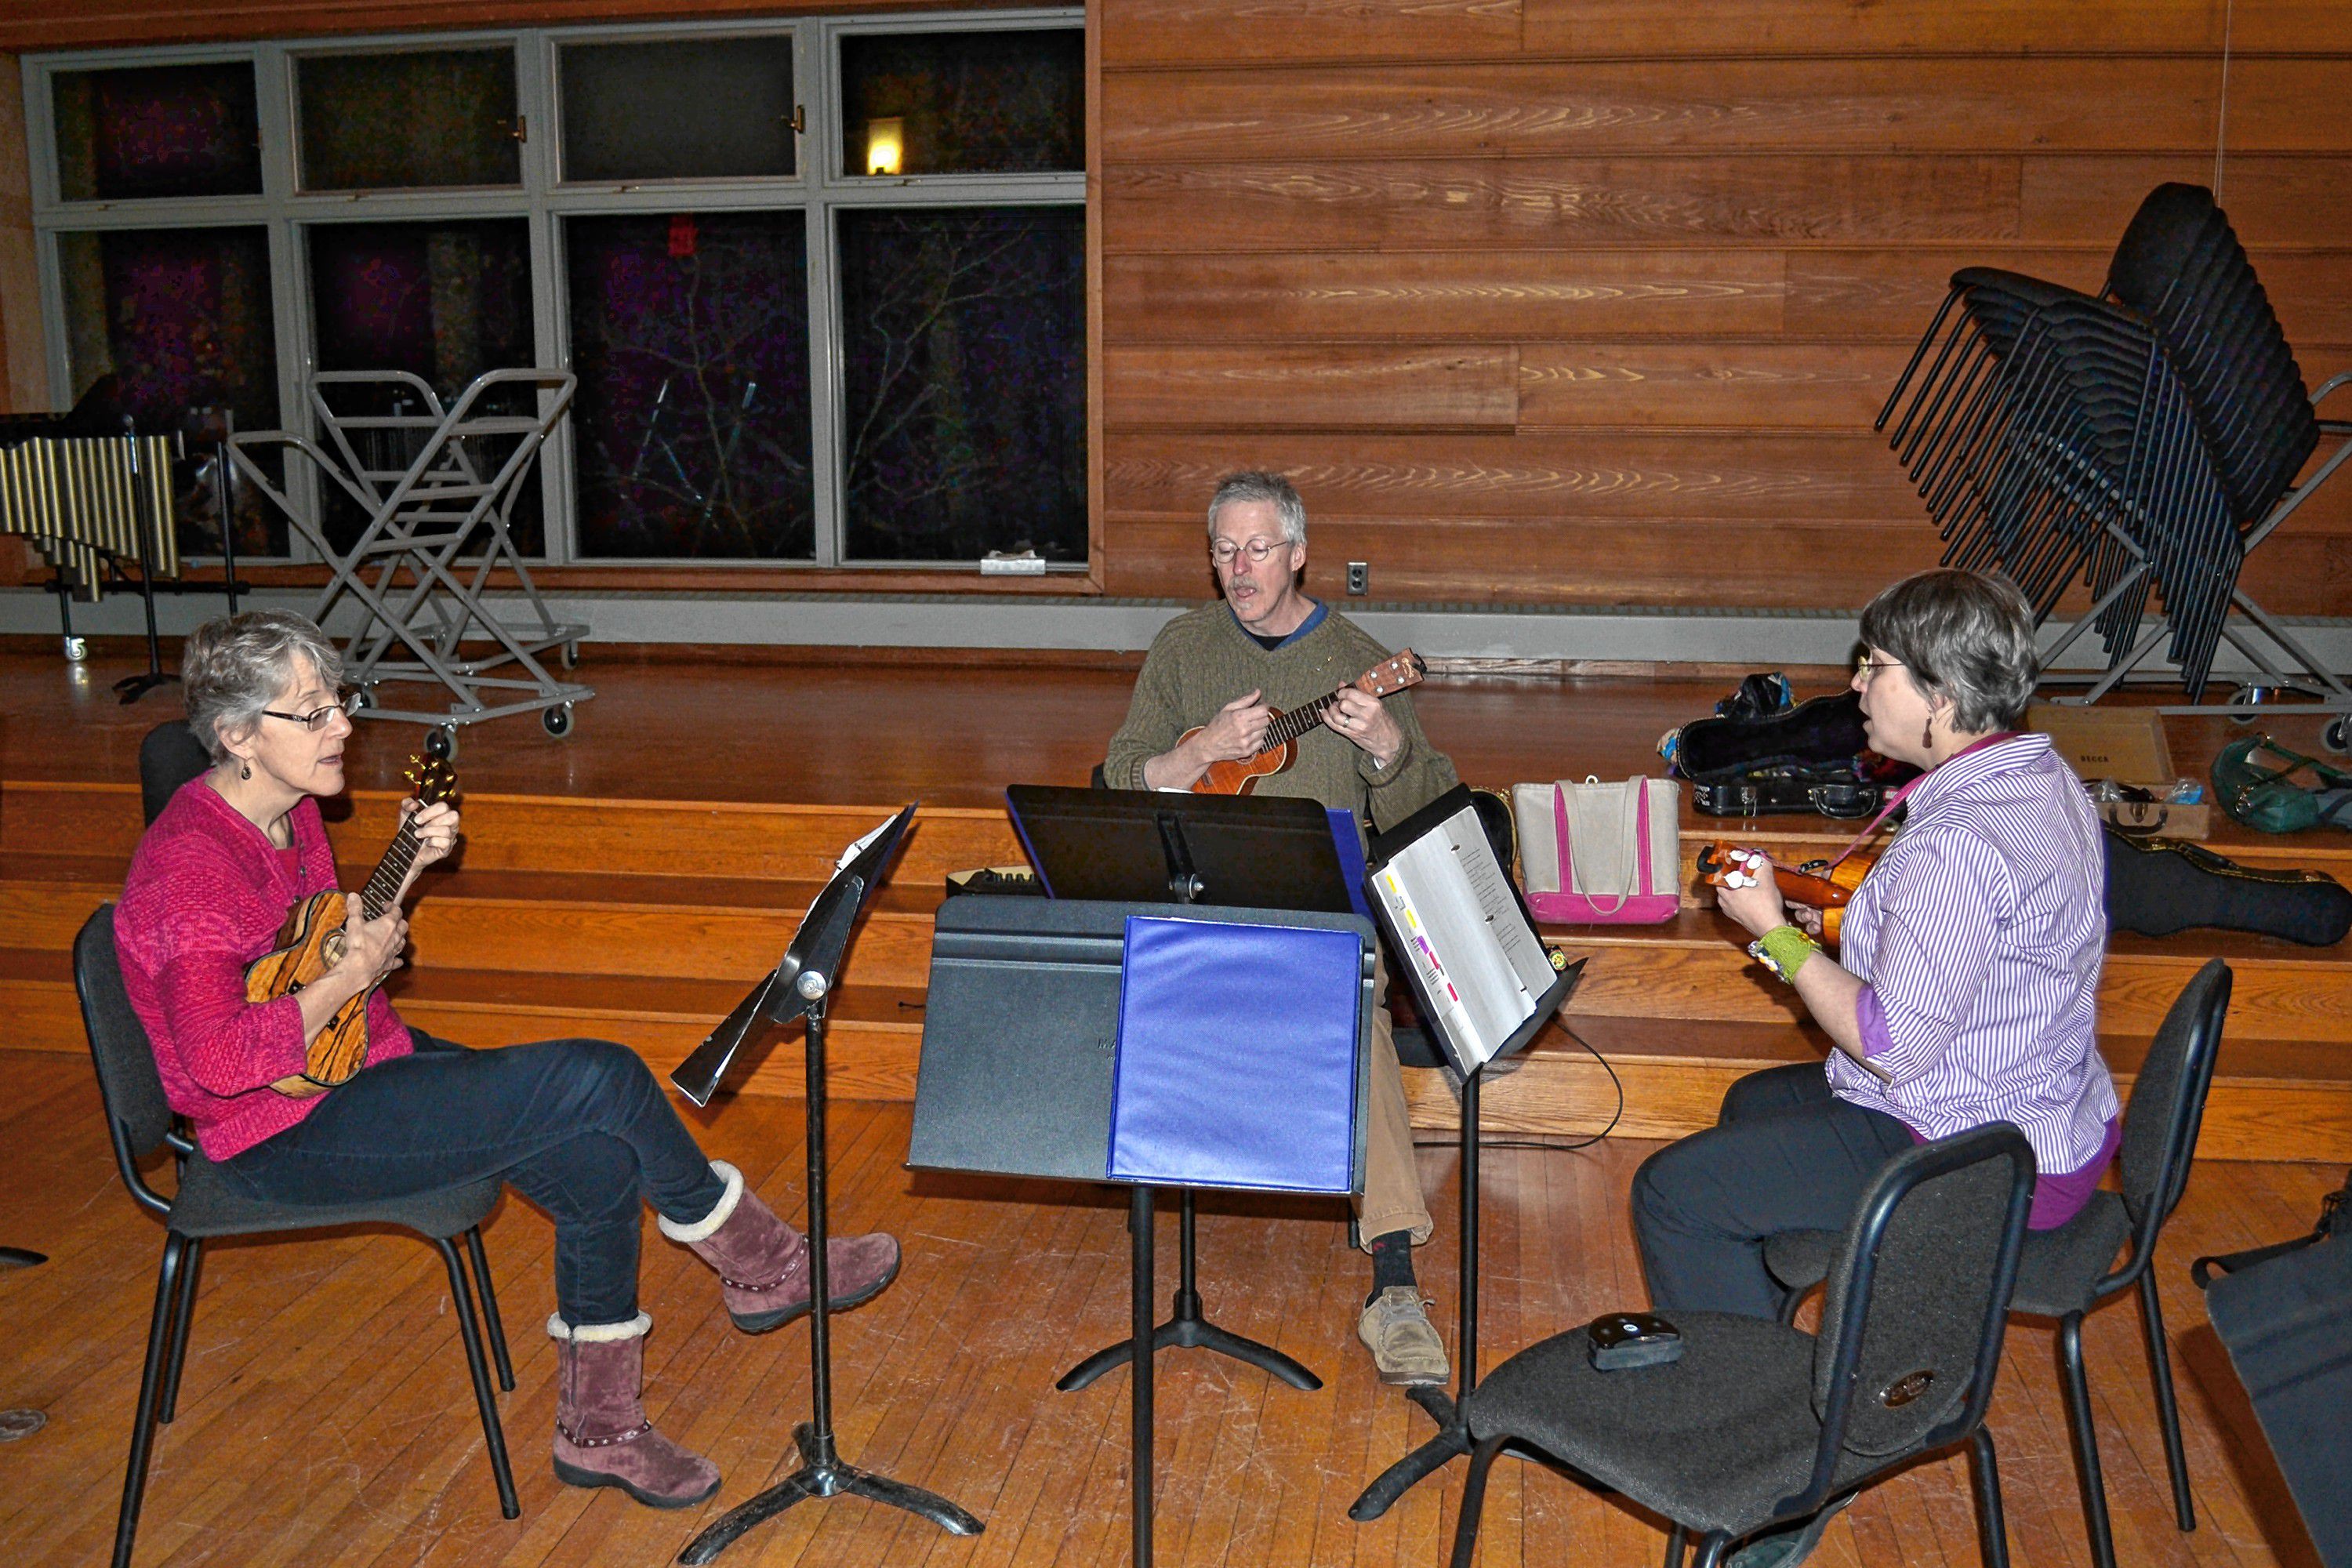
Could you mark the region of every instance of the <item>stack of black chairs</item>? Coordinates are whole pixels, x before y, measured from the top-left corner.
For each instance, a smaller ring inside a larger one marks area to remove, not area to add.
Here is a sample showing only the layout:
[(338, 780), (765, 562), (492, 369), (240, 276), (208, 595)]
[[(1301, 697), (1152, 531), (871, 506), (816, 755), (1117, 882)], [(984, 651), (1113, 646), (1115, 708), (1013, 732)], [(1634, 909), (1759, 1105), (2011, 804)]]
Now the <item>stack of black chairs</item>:
[[(2200, 698), (2225, 637), (2278, 681), (2318, 687), (2325, 711), (2352, 712), (2352, 693), (2237, 588), (2244, 557), (2352, 451), (2349, 440), (2301, 488), (2294, 482), (2326, 433), (2352, 435), (2352, 425), (2321, 422), (2314, 405), (2352, 376), (2309, 394), (2268, 300), (2226, 218), (2205, 188), (2170, 183), (2147, 196), (2116, 248), (2103, 297), (1995, 268), (1963, 268), (1878, 417), (1946, 540), (1946, 563), (2007, 574), (2044, 617), (2077, 580), (2088, 585), (2094, 607), (2051, 657), (2085, 629), (2096, 629), (2107, 648), (2108, 678), (2090, 694), (2094, 700), (2168, 637), (2168, 654), (2192, 700)], [(2249, 644), (2231, 623), (2232, 612), (2267, 634), (2287, 659)], [(2151, 589), (2162, 595), (2163, 624), (2142, 636)]]

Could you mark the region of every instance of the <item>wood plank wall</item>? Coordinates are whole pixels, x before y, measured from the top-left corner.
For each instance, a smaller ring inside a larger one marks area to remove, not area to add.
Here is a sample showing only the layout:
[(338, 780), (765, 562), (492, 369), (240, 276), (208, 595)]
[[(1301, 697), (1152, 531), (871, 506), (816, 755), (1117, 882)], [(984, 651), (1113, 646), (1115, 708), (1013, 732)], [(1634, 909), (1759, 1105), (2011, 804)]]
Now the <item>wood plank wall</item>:
[[(1102, 0), (1101, 174), (1106, 585), (1114, 594), (1196, 594), (1203, 584), (1199, 507), (1218, 471), (1246, 464), (1293, 473), (1313, 514), (1312, 587), (1337, 595), (1347, 559), (1368, 560), (1376, 598), (1850, 606), (1899, 571), (1932, 563), (1937, 541), (1871, 420), (1958, 266), (1992, 264), (2094, 289), (2130, 212), (2158, 181), (2212, 181), (2227, 0)], [(2235, 0), (2222, 200), (2251, 248), (2313, 384), (2352, 361), (2352, 6)], [(2352, 485), (2256, 555), (2252, 585), (2273, 608), (2352, 614)]]
[[(1091, 0), (1097, 116), (1098, 582), (1110, 594), (1195, 596), (1208, 590), (1198, 510), (1217, 474), (1243, 465), (1279, 468), (1298, 479), (1315, 521), (1310, 589), (1338, 595), (1345, 561), (1370, 561), (1375, 597), (1418, 601), (1837, 607), (1934, 557), (1937, 542), (1870, 420), (1958, 266), (1994, 264), (2091, 289), (2137, 199), (2163, 179), (2212, 182), (2228, 61), (2222, 200), (2250, 247), (2312, 384), (2352, 363), (2352, 7), (2335, 0)], [(0, 0), (0, 49), (318, 34), (399, 26), (445, 27), (892, 8), (877, 0), (417, 0), (395, 13), (370, 0)], [(2352, 615), (2352, 484), (2307, 509), (2251, 562), (2249, 585), (2282, 612)]]

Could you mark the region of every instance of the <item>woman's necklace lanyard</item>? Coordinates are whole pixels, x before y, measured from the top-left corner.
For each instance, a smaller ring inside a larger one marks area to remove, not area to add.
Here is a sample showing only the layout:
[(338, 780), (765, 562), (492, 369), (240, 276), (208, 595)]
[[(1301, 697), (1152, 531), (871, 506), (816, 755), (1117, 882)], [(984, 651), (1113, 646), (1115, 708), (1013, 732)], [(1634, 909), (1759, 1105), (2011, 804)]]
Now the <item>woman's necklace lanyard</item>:
[[(1843, 863), (1875, 836), (1892, 815), (1902, 806), (1912, 792), (1929, 778), (1936, 770), (1931, 768), (1899, 787), (1866, 828), (1847, 845), (1830, 863), (1832, 868)], [(1980, 738), (1945, 761), (1949, 762), (1985, 747), (2019, 737), (2020, 731), (1998, 731)]]

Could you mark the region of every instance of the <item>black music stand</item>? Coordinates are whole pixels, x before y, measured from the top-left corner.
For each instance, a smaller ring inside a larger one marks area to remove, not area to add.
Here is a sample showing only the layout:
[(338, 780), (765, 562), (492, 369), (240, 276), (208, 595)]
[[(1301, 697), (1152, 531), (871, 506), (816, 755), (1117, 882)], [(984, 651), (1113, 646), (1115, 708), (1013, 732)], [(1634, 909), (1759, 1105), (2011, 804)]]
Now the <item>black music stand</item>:
[[(1015, 785), (1006, 791), (1013, 825), (1049, 898), (1339, 913), (1364, 912), (1342, 858), (1340, 832), (1355, 850), (1353, 814), (1331, 811), (1309, 800)], [(1152, 1348), (1205, 1348), (1257, 1367), (1303, 1391), (1320, 1389), (1321, 1380), (1294, 1357), (1210, 1322), (1202, 1314), (1198, 1289), (1195, 1194), (1180, 1188), (1180, 1276), (1169, 1319), (1151, 1332)], [(1134, 1337), (1090, 1353), (1056, 1381), (1061, 1392), (1080, 1390), (1133, 1355)]]
[(981, 1533), (981, 1520), (934, 1492), (852, 1467), (838, 1457), (833, 1424), (830, 1364), (824, 1037), (827, 998), (856, 925), (904, 838), (918, 806), (910, 804), (877, 831), (853, 845), (809, 909), (780, 963), (671, 1076), (671, 1082), (697, 1106), (708, 1105), (736, 1054), (760, 1024), (805, 1020), (808, 1234), (811, 1284), (812, 1418), (793, 1429), (803, 1465), (785, 1479), (727, 1512), (691, 1541), (677, 1561), (692, 1564), (708, 1563), (742, 1533), (801, 1501), (849, 1493), (925, 1517), (957, 1536)]
[[(0, 1408), (0, 1441), (12, 1441), (29, 1436), (47, 1425), (47, 1417), (46, 1411), (31, 1407)], [(0, 1268), (26, 1268), (41, 1265), (47, 1260), (46, 1255), (27, 1249), (0, 1245)]]
[[(1109, 1177), (1114, 1089), (1113, 1046), (1118, 1032), (1126, 922), (1130, 916), (1169, 916), (1168, 901), (1108, 902), (964, 895), (948, 899), (938, 914), (909, 1162), (910, 1166), (1104, 1184)], [(1140, 1568), (1152, 1563), (1154, 1361), (1146, 1355), (1132, 1366), (1130, 1441), (1132, 1563)], [(1374, 938), (1368, 921), (1353, 914), (1220, 909), (1210, 918), (1231, 923), (1348, 930), (1362, 938), (1355, 1104), (1366, 1099), (1366, 1068), (1360, 1047), (1371, 1023)], [(1131, 1335), (1121, 1350), (1158, 1334), (1153, 1328), (1154, 1185), (1139, 1181), (1130, 1189)], [(1356, 1117), (1351, 1170), (1361, 1173), (1364, 1131)]]
[[(1477, 1290), (1479, 1229), (1480, 1091), (1485, 1062), (1465, 1070), (1460, 1101), (1459, 1228), (1459, 1278), (1457, 1301), (1456, 1388), (1453, 1396), (1434, 1385), (1408, 1386), (1406, 1396), (1430, 1415), (1439, 1430), (1376, 1478), (1349, 1507), (1349, 1517), (1360, 1523), (1380, 1518), (1412, 1487), (1474, 1448), (1461, 1410), (1477, 1383)], [(1405, 846), (1465, 810), (1475, 812), (1467, 788), (1457, 786), (1372, 842), (1372, 862), (1376, 868)], [(1565, 1002), (1582, 975), (1583, 960), (1561, 970), (1531, 1015), (1488, 1059), (1498, 1059), (1523, 1050)], [(1466, 1056), (1450, 1037), (1443, 1013), (1426, 992), (1420, 970), (1410, 962), (1402, 966), (1433, 1046), (1459, 1068)], [(1372, 906), (1392, 944), (1402, 941), (1386, 905), (1376, 896)], [(1536, 923), (1514, 883), (1512, 895), (1531, 931)]]
[(123, 416), (123, 437), (131, 464), (134, 530), (141, 573), (140, 586), (144, 614), (144, 629), (148, 665), (147, 670), (118, 680), (112, 687), (123, 706), (134, 703), (152, 689), (177, 681), (179, 677), (162, 668), (155, 603), (155, 531), (168, 523), (168, 518), (151, 516), (152, 497), (140, 459), (140, 442), (131, 417)]

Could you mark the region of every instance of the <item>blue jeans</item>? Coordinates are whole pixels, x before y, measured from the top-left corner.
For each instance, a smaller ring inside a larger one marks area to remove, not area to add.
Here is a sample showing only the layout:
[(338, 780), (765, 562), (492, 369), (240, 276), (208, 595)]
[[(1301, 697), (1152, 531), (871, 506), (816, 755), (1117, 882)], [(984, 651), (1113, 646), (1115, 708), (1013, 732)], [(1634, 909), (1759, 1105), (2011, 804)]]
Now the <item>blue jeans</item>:
[(372, 1066), (325, 1096), (305, 1120), (227, 1161), (222, 1169), (260, 1199), (285, 1204), (337, 1204), (408, 1194), (492, 1177), (502, 1178), (554, 1220), (556, 1297), (561, 1316), (574, 1326), (621, 1323), (635, 1316), (641, 1201), (681, 1224), (707, 1217), (725, 1188), (642, 1059), (625, 1047), (597, 1039), (561, 1039), (476, 1052), (414, 1031), (416, 1053)]
[(1821, 1065), (1803, 1063), (1764, 1069), (1741, 1079), (1727, 1092), (1716, 1127), (1690, 1135), (1653, 1154), (1637, 1172), (1631, 1193), (1633, 1226), (1654, 1309), (1712, 1310), (1765, 1319), (1775, 1319), (1787, 1295), (1764, 1265), (1764, 1245), (1772, 1235), (1795, 1230), (1843, 1231), (1862, 1194), (1886, 1162), (1916, 1143), (1899, 1119), (1833, 1097)]

